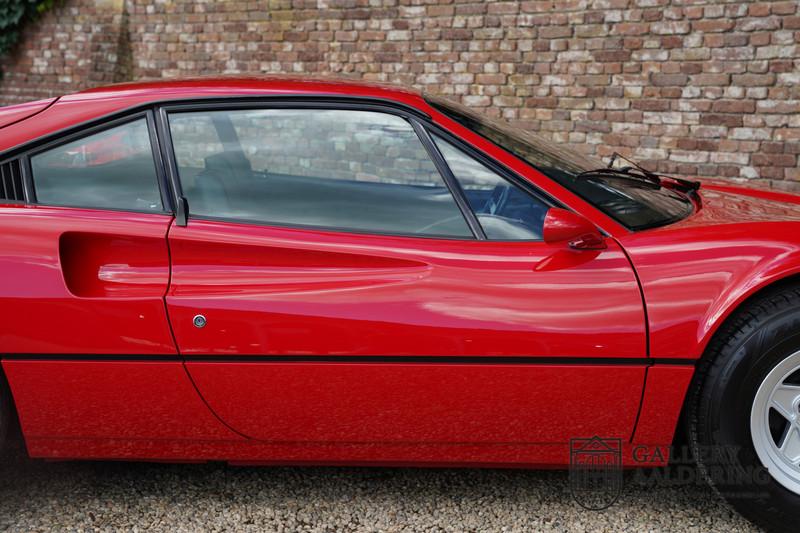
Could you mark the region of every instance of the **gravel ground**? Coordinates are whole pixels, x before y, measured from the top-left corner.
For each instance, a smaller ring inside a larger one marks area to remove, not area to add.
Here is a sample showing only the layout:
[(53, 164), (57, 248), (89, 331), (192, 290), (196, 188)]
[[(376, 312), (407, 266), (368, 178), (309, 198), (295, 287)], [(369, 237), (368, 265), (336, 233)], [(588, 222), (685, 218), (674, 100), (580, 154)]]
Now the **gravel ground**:
[(649, 487), (628, 475), (623, 494), (616, 505), (602, 512), (585, 511), (570, 498), (567, 473), (551, 471), (359, 468), (232, 467), (220, 464), (182, 465), (100, 462), (51, 463), (13, 458), (0, 466), (0, 530), (17, 531), (75, 530), (242, 531), (701, 531), (745, 532), (755, 530), (726, 507), (710, 490), (702, 486), (670, 487), (663, 483)]

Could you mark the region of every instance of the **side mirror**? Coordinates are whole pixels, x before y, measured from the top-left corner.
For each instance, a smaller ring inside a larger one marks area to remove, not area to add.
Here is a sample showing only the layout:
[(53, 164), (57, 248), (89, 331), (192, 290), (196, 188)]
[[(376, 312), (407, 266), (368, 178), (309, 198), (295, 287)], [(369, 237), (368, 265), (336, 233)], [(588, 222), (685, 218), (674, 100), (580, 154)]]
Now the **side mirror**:
[(548, 244), (565, 243), (571, 248), (578, 250), (599, 250), (607, 248), (603, 235), (589, 220), (579, 214), (563, 209), (554, 207), (549, 209), (545, 216), (543, 227), (543, 240)]

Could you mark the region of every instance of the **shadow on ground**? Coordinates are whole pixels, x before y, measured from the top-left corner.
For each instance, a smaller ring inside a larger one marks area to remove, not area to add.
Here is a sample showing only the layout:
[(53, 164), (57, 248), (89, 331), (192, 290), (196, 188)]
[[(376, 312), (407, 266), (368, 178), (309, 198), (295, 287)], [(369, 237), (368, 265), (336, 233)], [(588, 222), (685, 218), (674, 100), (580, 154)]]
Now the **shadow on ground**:
[(221, 530), (284, 531), (676, 531), (754, 531), (722, 503), (713, 492), (699, 484), (672, 486), (667, 482), (644, 484), (628, 474), (621, 498), (612, 508), (598, 512), (584, 510), (571, 499), (567, 472), (514, 470), (286, 467), (233, 467), (221, 464), (183, 465), (101, 462), (51, 463), (17, 457), (0, 465), (0, 530), (29, 531), (84, 529), (143, 529), (176, 531)]

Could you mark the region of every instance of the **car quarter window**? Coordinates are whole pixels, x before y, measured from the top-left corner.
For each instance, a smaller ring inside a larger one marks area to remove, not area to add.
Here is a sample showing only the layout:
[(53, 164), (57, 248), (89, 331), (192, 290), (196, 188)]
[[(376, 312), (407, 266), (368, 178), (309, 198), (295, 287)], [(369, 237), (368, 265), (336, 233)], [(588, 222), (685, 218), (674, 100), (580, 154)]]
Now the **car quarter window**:
[(183, 194), (188, 199), (190, 215), (268, 223), (411, 235), (474, 238), (453, 197), (410, 123), (399, 116), (375, 111), (319, 109), (251, 109), (179, 112), (169, 114), (169, 126)]
[(163, 207), (148, 127), (145, 117), (104, 130), (35, 154), (30, 159), (34, 185), (37, 201), (44, 204), (94, 208), (105, 208), (142, 211), (163, 211)]
[(451, 143), (439, 136), (433, 135), (435, 142), (455, 177), (458, 181), (471, 208), (475, 214), (488, 239), (501, 240), (541, 240), (544, 218), (549, 206), (511, 183)]

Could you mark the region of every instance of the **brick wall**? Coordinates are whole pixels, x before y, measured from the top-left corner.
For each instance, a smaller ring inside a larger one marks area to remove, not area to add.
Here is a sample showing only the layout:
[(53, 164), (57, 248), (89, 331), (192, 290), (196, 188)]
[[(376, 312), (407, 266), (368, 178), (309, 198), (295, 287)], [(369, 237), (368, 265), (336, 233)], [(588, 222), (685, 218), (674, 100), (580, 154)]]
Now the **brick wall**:
[(452, 97), (492, 115), (500, 115), (551, 138), (603, 156), (617, 150), (648, 162), (650, 166), (669, 173), (758, 180), (780, 188), (800, 190), (800, 1), (759, 2), (684, 0), (585, 0), (490, 2), (451, 0), (284, 0), (272, 1), (216, 0), (68, 0), (30, 29), (18, 52), (4, 62), (7, 76), (0, 86), (0, 103), (44, 97), (114, 80), (260, 72), (328, 74), (398, 82)]
[(48, 12), (35, 23), (26, 27), (22, 42), (10, 56), (2, 57), (3, 78), (0, 82), (0, 105), (17, 103), (67, 93), (94, 86), (108, 84), (123, 79), (117, 75), (118, 63), (118, 52), (123, 27), (123, 0), (63, 0), (57, 9)]

